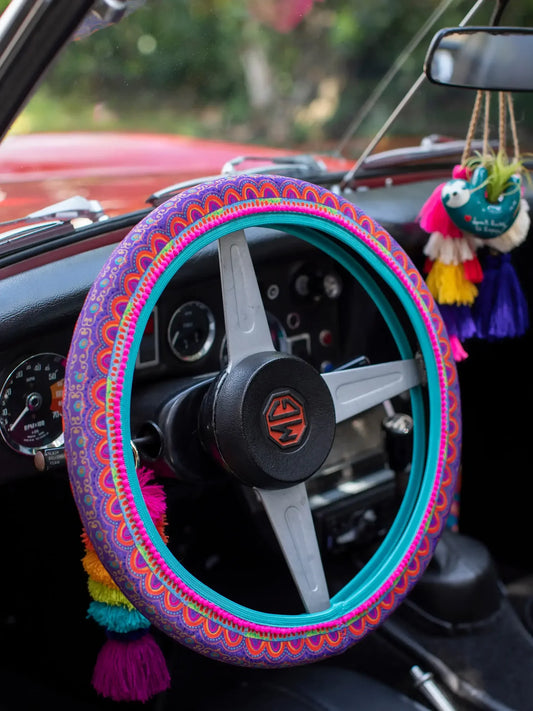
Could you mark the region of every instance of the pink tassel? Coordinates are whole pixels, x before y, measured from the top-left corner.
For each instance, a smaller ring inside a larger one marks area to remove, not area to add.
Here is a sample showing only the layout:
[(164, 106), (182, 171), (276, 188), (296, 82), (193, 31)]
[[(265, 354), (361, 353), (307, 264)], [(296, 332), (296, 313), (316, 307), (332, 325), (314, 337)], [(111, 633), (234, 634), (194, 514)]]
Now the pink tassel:
[(99, 652), (93, 674), (92, 683), (96, 691), (104, 697), (117, 701), (138, 701), (145, 702), (157, 694), (170, 688), (170, 676), (161, 650), (151, 634), (147, 632), (138, 638), (119, 640), (110, 638), (106, 641)]
[(436, 188), (421, 209), (419, 216), (419, 223), (423, 230), (429, 233), (438, 232), (446, 237), (455, 238), (460, 238), (463, 236), (461, 231), (453, 222), (450, 218), (445, 208), (441, 198), (442, 189), (445, 184), (443, 183)]
[(156, 526), (165, 521), (166, 507), (166, 500), (164, 488), (159, 484), (153, 481), (153, 471), (142, 467), (137, 473), (144, 500), (151, 518)]
[(459, 362), (464, 360), (468, 357), (468, 353), (464, 349), (458, 337), (452, 334), (449, 338), (453, 356), (456, 362)]

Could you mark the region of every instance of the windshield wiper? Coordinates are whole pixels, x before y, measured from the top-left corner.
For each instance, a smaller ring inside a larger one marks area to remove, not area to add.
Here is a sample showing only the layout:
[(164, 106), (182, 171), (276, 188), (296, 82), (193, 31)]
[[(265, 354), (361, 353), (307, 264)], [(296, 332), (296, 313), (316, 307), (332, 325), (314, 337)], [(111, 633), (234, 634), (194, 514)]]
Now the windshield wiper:
[(65, 223), (82, 218), (91, 222), (95, 222), (107, 218), (99, 201), (95, 200), (90, 200), (82, 196), (74, 196), (31, 213), (25, 216), (6, 221), (0, 222), (0, 229), (9, 226), (23, 223), (26, 226), (32, 223), (40, 223), (53, 220)]
[(0, 254), (12, 248), (14, 243), (18, 246), (23, 244), (29, 244), (36, 239), (49, 238), (72, 231), (78, 227), (108, 219), (100, 203), (95, 200), (90, 200), (82, 196), (74, 196), (22, 217), (0, 223), (0, 231), (6, 228), (12, 228), (0, 234)]
[[(146, 202), (156, 207), (174, 195), (186, 189), (226, 175), (253, 174), (275, 174), (309, 180), (327, 173), (327, 167), (323, 162), (311, 155), (303, 154), (292, 156), (238, 156), (224, 164), (220, 174), (203, 177), (180, 182), (157, 191), (148, 197)], [(238, 171), (238, 166), (250, 162), (257, 162), (261, 164), (256, 167)]]

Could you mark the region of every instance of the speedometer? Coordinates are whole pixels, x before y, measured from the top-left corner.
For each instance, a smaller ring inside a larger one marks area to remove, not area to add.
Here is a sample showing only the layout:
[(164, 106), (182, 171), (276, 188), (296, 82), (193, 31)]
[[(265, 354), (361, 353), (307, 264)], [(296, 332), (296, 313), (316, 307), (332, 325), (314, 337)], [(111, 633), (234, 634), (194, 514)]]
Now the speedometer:
[(20, 363), (14, 368), (5, 381), (0, 392), (0, 434), (8, 446), (20, 453), (31, 455), (44, 448), (59, 446), (63, 441), (62, 414), (62, 400), (66, 358), (61, 355), (53, 353), (42, 353), (30, 357)]

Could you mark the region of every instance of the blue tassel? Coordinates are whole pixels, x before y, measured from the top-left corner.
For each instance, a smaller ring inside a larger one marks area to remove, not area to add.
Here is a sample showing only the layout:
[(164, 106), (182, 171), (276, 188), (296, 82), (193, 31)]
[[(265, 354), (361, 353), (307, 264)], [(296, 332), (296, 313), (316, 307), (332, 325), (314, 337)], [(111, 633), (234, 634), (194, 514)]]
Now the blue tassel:
[(529, 326), (528, 306), (520, 284), (509, 253), (499, 254), (488, 253), (483, 266), (484, 277), (479, 287), (479, 293), (474, 306), (474, 318), (479, 337), (492, 341), (504, 338), (518, 337), (524, 334)]
[(473, 318), (471, 306), (466, 305), (456, 305), (440, 304), (439, 309), (447, 329), (449, 336), (456, 336), (462, 342), (477, 335), (477, 329)]
[(117, 606), (95, 601), (92, 601), (88, 608), (88, 617), (92, 617), (99, 625), (114, 633), (126, 634), (141, 629), (148, 629), (151, 623), (139, 612), (135, 609), (129, 609), (123, 606)]

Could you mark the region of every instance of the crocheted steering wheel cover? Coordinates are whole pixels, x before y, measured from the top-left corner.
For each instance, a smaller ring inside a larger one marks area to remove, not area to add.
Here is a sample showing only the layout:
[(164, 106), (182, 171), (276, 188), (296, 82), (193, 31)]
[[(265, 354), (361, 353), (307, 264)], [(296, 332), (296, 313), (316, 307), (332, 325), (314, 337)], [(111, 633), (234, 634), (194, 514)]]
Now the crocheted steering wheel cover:
[[(66, 369), (64, 408), (65, 444), (71, 488), (85, 529), (105, 567), (130, 601), (156, 626), (175, 639), (203, 654), (233, 663), (267, 667), (301, 664), (339, 653), (364, 637), (393, 611), (417, 581), (429, 561), (451, 505), (459, 463), (461, 428), (457, 374), (445, 328), (427, 287), (402, 248), (381, 227), (351, 203), (325, 189), (298, 180), (269, 176), (245, 176), (219, 179), (178, 194), (146, 216), (113, 251), (88, 294), (74, 331)], [(352, 593), (325, 612), (292, 616), (268, 616), (232, 603), (194, 579), (169, 552), (152, 523), (142, 499), (130, 447), (129, 410), (134, 364), (139, 342), (153, 305), (172, 276), (192, 253), (223, 235), (248, 226), (286, 225), (293, 223), (333, 235), (373, 262), (416, 315), (419, 336), (425, 340), (434, 411), (438, 420), (433, 471), (424, 474), (426, 497), (417, 510), (418, 515), (403, 534), (401, 551), (362, 596)]]

